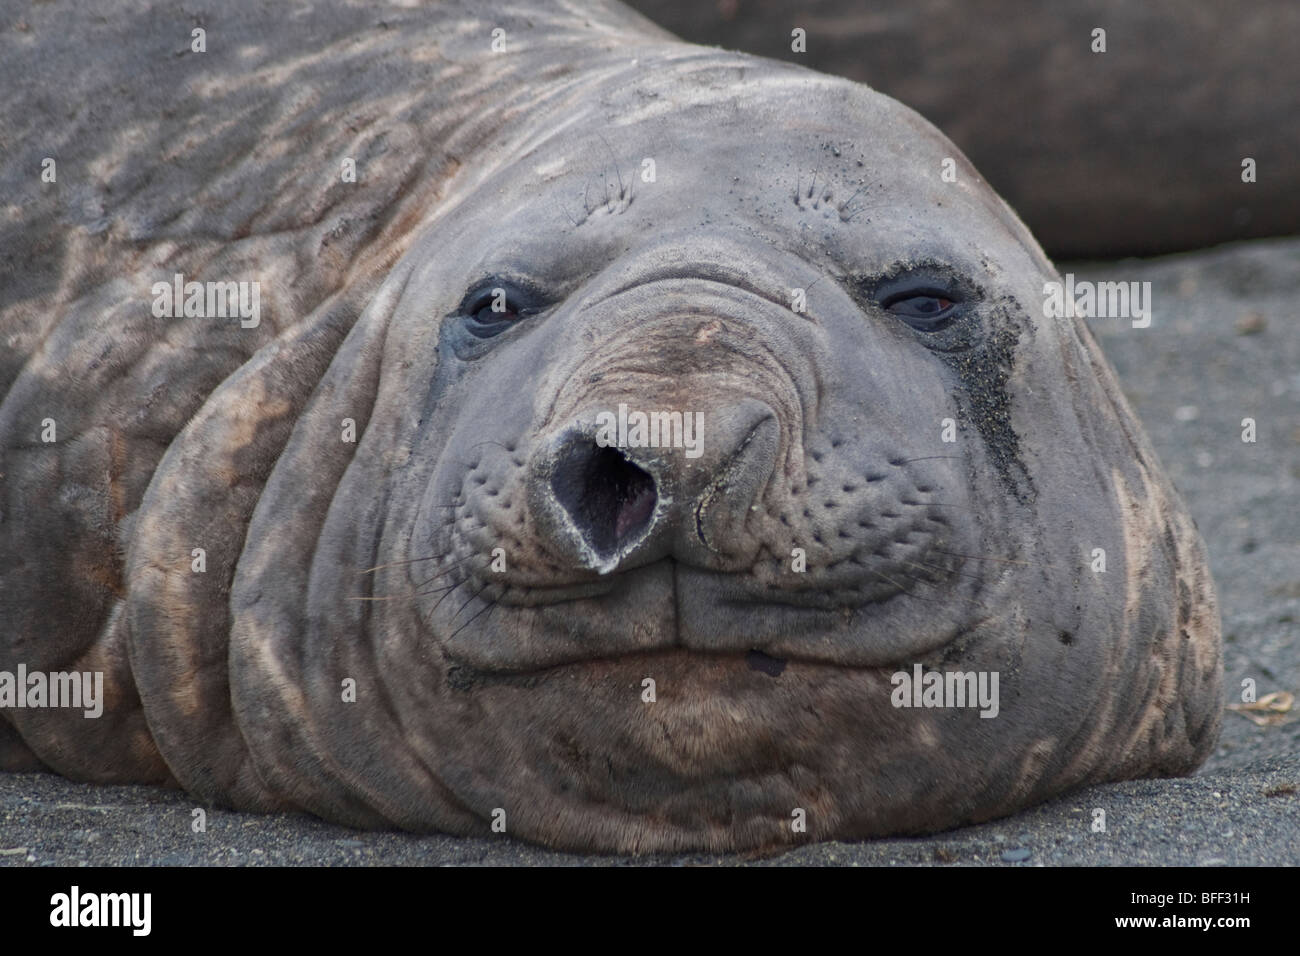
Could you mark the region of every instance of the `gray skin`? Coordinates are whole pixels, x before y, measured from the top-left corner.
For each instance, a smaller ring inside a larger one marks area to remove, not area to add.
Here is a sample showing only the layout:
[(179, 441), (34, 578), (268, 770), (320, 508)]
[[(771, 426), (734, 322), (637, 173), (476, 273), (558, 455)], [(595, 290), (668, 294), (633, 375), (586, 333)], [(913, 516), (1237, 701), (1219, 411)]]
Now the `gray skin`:
[[(1300, 5), (1288, 0), (923, 0), (635, 0), (630, 4), (684, 39), (789, 61), (863, 82), (917, 110), (951, 137), (1025, 221), (1049, 254), (1062, 257), (1150, 255), (1259, 236), (1300, 234), (1300, 59)], [(1243, 183), (1241, 163), (1246, 156), (1257, 160), (1257, 181)], [(1093, 53), (1093, 29), (1106, 29), (1106, 53)], [(793, 52), (791, 30), (806, 30), (806, 51)]]
[[(455, 6), (379, 11), (318, 3), (290, 15), (249, 2), (207, 17), (208, 54), (185, 54), (192, 23), (182, 14), (121, 9), (90, 42), (65, 44), (63, 11), (36, 6), (0, 55), (22, 94), (0, 104), (0, 136), (21, 147), (0, 178), (9, 206), (1, 228), (0, 342), (0, 670), (103, 670), (109, 699), (98, 721), (65, 709), (0, 710), (0, 767), (46, 767), (82, 780), (179, 784), (202, 801), (251, 810), (298, 808), (349, 825), (486, 834), (495, 813), (512, 835), (566, 849), (622, 852), (741, 848), (928, 831), (1003, 815), (1089, 782), (1191, 772), (1213, 747), (1221, 714), (1219, 620), (1201, 540), (1082, 321), (1043, 317), (1043, 285), (1057, 275), (1025, 228), (948, 141), (915, 113), (862, 86), (779, 63), (681, 44), (617, 5), (540, 3), (478, 18)], [(262, 324), (246, 330), (233, 318), (154, 318), (150, 285), (180, 272), (188, 279), (261, 282)], [(894, 708), (891, 674), (914, 666), (1000, 674), (1000, 710)], [(703, 450), (595, 446), (596, 415), (618, 407), (703, 413)], [(930, 330), (894, 299), (915, 287), (956, 301), (948, 324)], [(506, 289), (507, 315), (478, 311), (479, 291)], [(59, 157), (57, 185), (38, 182), (43, 155)], [(357, 158), (358, 182), (339, 181), (342, 158)], [(506, 30), (506, 53), (490, 52), (492, 28)], [(79, 105), (84, 87), (115, 94)]]

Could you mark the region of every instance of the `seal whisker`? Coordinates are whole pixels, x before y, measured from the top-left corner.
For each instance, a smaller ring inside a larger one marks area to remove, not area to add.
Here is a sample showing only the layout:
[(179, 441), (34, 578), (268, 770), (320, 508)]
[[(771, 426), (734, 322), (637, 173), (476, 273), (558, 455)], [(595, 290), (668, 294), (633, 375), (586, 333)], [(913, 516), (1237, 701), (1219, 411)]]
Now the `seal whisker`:
[[(935, 548), (933, 552), (955, 557), (977, 560), (982, 560), (1027, 567), (1033, 567), (1038, 566), (1031, 562), (1018, 561), (1011, 559), (1004, 559), (986, 555), (977, 555), (946, 551)], [(1052, 565), (1042, 565), (1051, 569)]]
[[(449, 573), (471, 559), (467, 558), (419, 584), (409, 591), (389, 595), (375, 596), (355, 596), (350, 599), (371, 601), (390, 600), (401, 598), (413, 598), (442, 591), (456, 587), (460, 583), (449, 585), (444, 588), (435, 588), (420, 590), (437, 578)], [(409, 562), (393, 562), (394, 565), (403, 564)]]
[[(497, 607), (499, 602), (495, 601), (491, 601), (473, 615), (465, 622), (454, 630), (447, 640), (453, 639), (462, 631), (471, 625), (478, 617), (486, 612), (489, 617), (493, 609)], [(484, 621), (488, 620), (485, 616)]]
[(435, 580), (453, 571), (472, 560), (473, 554), (445, 568), (424, 581), (416, 585), (417, 588), (424, 587)]
[(599, 137), (606, 148), (615, 167), (617, 177), (619, 186), (619, 199), (625, 198), (625, 187), (621, 175), (621, 171), (616, 156), (602, 132)]
[[(430, 610), (430, 625), (432, 621), (432, 614), (435, 613), (440, 604), (452, 593), (469, 579), (465, 578), (441, 590), (445, 590), (442, 595)], [(437, 589), (433, 589), (432, 593), (436, 593)]]
[(890, 584), (892, 586), (898, 589), (898, 593), (908, 593), (907, 588), (882, 573), (873, 569), (868, 569), (869, 573), (870, 573)]
[(553, 205), (558, 208), (569, 222), (573, 228), (577, 228), (579, 224), (568, 212), (558, 197), (553, 197)]
[(930, 569), (943, 572), (947, 574), (953, 574), (971, 578), (975, 580), (979, 580), (981, 576), (972, 572), (964, 572), (954, 568), (948, 568), (938, 565), (908, 561), (902, 562), (913, 567)]
[(464, 609), (486, 589), (488, 585), (484, 584), (453, 614), (449, 622), (455, 620)]
[[(939, 597), (928, 597), (916, 594), (901, 585), (897, 582), (879, 572), (869, 568), (868, 571), (899, 589), (896, 596), (906, 596), (918, 600), (939, 603), (949, 603), (956, 599), (980, 607), (984, 607), (983, 603), (974, 597), (946, 595)], [(912, 576), (907, 576), (907, 580), (915, 584), (925, 585), (937, 589), (940, 585)]]
[(383, 569), (434, 560), (440, 560), (448, 556), (447, 554), (440, 554), (427, 557), (405, 559), (388, 562), (356, 572), (360, 574), (368, 574)]
[(444, 593), (453, 589), (463, 582), (456, 582), (458, 583), (422, 590), (414, 593), (418, 596), (421, 596)]

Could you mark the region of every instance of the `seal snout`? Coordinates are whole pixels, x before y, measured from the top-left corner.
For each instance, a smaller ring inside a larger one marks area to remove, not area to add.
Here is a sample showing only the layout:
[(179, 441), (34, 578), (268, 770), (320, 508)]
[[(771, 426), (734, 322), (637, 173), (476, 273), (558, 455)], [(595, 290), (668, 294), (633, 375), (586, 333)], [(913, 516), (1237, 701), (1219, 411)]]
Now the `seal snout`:
[[(692, 417), (691, 442), (687, 448), (643, 443), (625, 429), (603, 432), (598, 425), (604, 409), (590, 408), (541, 444), (530, 476), (530, 497), (539, 529), (554, 554), (603, 575), (667, 557), (719, 569), (745, 550), (745, 524), (752, 504), (771, 473), (777, 453), (779, 430), (774, 412), (766, 403), (746, 397), (728, 402), (710, 402), (707, 410), (678, 412), (677, 419)], [(620, 400), (612, 408), (630, 407)], [(635, 410), (625, 416), (636, 422)]]
[(625, 453), (614, 447), (603, 447), (585, 436), (575, 435), (563, 445), (557, 457), (551, 483), (551, 491), (555, 500), (567, 514), (571, 524), (588, 548), (603, 562), (608, 562), (642, 537), (651, 525), (659, 497), (655, 480), (649, 473), (632, 462)]

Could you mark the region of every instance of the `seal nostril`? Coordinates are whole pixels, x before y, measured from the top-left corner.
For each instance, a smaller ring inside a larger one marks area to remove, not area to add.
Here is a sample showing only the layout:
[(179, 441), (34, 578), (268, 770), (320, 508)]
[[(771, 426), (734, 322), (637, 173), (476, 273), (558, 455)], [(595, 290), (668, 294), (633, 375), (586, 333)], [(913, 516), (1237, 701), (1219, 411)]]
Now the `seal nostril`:
[(620, 498), (614, 535), (620, 540), (641, 530), (648, 521), (654, 509), (657, 497), (653, 484), (643, 472), (640, 477), (634, 479), (627, 489), (627, 498)]
[(640, 535), (650, 524), (658, 498), (655, 482), (649, 474), (634, 464), (615, 448), (578, 441), (568, 447), (557, 462), (552, 481), (553, 494), (587, 544), (602, 558), (610, 557), (626, 544)]

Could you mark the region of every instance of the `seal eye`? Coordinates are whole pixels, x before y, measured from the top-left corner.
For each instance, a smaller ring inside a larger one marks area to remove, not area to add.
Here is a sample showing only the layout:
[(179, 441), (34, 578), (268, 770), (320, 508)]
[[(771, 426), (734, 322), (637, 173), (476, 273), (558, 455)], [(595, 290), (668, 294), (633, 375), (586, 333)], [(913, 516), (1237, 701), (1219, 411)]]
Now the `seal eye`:
[(933, 332), (941, 330), (951, 323), (957, 309), (957, 301), (944, 292), (928, 290), (910, 290), (892, 295), (882, 303), (887, 310), (901, 319), (913, 328), (923, 332)]
[(486, 338), (500, 334), (522, 318), (535, 313), (536, 309), (527, 307), (530, 303), (527, 295), (510, 283), (496, 282), (480, 286), (467, 295), (458, 311), (464, 317), (467, 330), (477, 337)]

